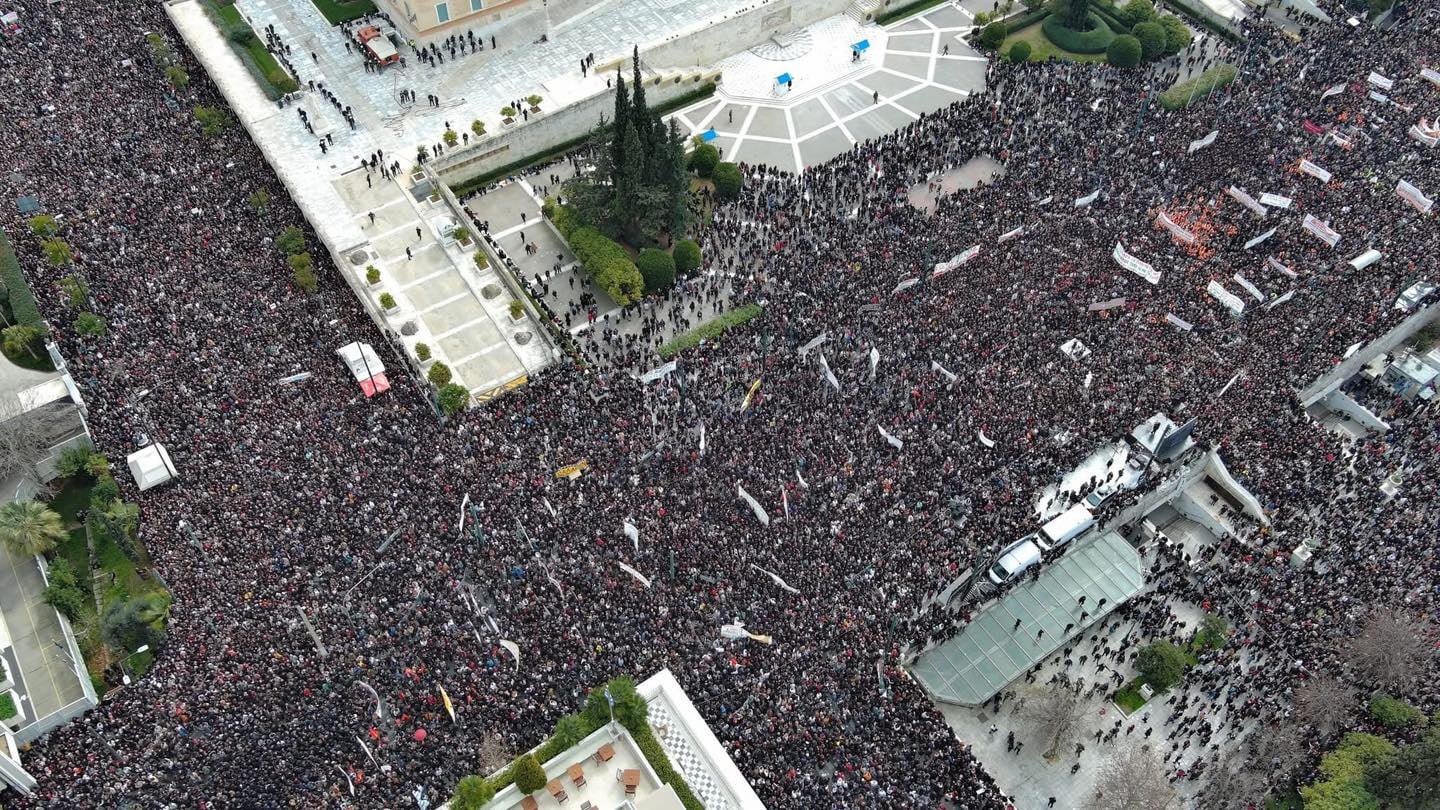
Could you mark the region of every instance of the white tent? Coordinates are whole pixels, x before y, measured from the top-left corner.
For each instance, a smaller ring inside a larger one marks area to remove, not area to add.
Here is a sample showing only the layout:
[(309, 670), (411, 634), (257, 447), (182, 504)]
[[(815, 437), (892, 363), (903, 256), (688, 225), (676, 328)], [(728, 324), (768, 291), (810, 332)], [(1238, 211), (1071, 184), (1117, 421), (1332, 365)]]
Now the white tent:
[(160, 443), (152, 443), (127, 456), (127, 464), (139, 490), (143, 491), (170, 481), (178, 475), (167, 451)]

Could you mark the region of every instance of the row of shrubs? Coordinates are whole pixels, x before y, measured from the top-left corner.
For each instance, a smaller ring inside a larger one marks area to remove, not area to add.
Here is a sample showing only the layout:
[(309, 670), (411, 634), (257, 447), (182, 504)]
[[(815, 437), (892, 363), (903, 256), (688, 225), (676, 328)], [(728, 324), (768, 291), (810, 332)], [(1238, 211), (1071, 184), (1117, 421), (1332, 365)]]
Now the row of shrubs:
[(620, 306), (628, 306), (638, 300), (644, 294), (645, 280), (636, 264), (619, 244), (593, 227), (583, 226), (570, 208), (548, 199), (542, 204), (542, 213), (549, 218), (574, 253), (588, 276)]
[(906, 3), (876, 16), (874, 20), (876, 24), (884, 25), (897, 20), (914, 15), (947, 1), (945, 0), (915, 0), (915, 2)]
[(492, 800), (497, 793), (514, 784), (523, 795), (542, 790), (548, 781), (543, 764), (575, 746), (610, 721), (612, 711), (606, 699), (607, 692), (614, 698), (613, 718), (626, 728), (662, 783), (671, 785), (686, 810), (704, 810), (703, 804), (697, 799), (679, 773), (675, 770), (650, 729), (648, 722), (648, 707), (636, 690), (633, 679), (621, 676), (590, 692), (582, 712), (563, 716), (557, 722), (552, 735), (532, 752), (517, 758), (511, 765), (492, 777), (474, 775), (466, 776), (457, 784), (451, 804), (452, 810), (477, 810)]
[(726, 331), (749, 321), (760, 315), (763, 310), (760, 305), (754, 303), (726, 312), (720, 316), (676, 337), (663, 345), (658, 350), (662, 359), (668, 359), (681, 352), (699, 345), (702, 341), (715, 338)]
[(272, 100), (298, 89), (298, 83), (280, 65), (232, 3), (220, 3), (212, 1), (206, 4), (225, 38), (236, 46), (242, 58), (262, 88)]
[(11, 244), (3, 231), (0, 231), (0, 281), (3, 281), (4, 292), (8, 299), (11, 311), (19, 324), (41, 330), (45, 329), (45, 324), (29, 286), (25, 279)]
[(1160, 94), (1158, 98), (1162, 107), (1171, 111), (1183, 109), (1198, 100), (1203, 100), (1215, 91), (1222, 89), (1234, 81), (1238, 73), (1234, 65), (1222, 64), (1205, 70), (1200, 76), (1186, 81), (1177, 83)]

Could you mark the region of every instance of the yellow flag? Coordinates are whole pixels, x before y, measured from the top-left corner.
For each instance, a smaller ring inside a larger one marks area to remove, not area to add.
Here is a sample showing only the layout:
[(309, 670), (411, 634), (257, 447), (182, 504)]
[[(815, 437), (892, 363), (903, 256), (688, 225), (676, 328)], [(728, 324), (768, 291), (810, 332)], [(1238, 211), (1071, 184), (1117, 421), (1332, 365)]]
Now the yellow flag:
[(743, 412), (749, 408), (751, 404), (754, 395), (758, 390), (761, 384), (761, 378), (757, 378), (750, 387), (746, 395), (740, 405), (740, 411)]
[(453, 723), (456, 722), (456, 717), (452, 702), (442, 684), (439, 688), (439, 691), (442, 698), (443, 704)]

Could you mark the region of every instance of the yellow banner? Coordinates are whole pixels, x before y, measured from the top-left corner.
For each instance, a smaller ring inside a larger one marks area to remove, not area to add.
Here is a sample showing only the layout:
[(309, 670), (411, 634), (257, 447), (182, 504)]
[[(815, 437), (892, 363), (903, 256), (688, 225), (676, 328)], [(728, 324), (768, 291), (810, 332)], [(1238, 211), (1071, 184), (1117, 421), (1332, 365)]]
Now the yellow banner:
[(575, 463), (558, 469), (555, 473), (555, 478), (566, 478), (573, 479), (578, 478), (581, 473), (589, 469), (589, 465), (588, 460), (582, 460)]
[(452, 702), (442, 684), (439, 689), (443, 704), (453, 723), (456, 722), (456, 717)]
[(760, 387), (761, 383), (761, 378), (757, 378), (750, 387), (740, 406), (741, 413), (750, 407), (753, 397)]

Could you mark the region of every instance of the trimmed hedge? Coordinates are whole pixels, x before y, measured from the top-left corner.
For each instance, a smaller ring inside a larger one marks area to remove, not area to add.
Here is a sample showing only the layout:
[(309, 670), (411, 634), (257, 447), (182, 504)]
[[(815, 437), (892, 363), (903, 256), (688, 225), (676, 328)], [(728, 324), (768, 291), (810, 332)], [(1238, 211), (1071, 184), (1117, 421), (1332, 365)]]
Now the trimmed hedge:
[(656, 248), (646, 248), (639, 253), (636, 264), (644, 280), (646, 292), (659, 292), (674, 285), (676, 274), (676, 267), (674, 259), (663, 250)]
[(573, 231), (568, 243), (589, 276), (622, 307), (631, 305), (642, 296), (644, 291), (644, 281), (639, 270), (620, 245), (592, 227), (583, 227)]
[(1114, 6), (1107, 6), (1091, 1), (1090, 10), (1100, 16), (1110, 27), (1112, 31), (1118, 35), (1131, 33), (1131, 25), (1126, 22)]
[(568, 240), (573, 233), (580, 227), (580, 223), (570, 207), (556, 203), (553, 197), (547, 197), (542, 206), (542, 213), (550, 220), (562, 237)]
[(1092, 11), (1087, 16), (1093, 26), (1091, 30), (1082, 32), (1076, 31), (1065, 26), (1061, 18), (1053, 15), (1045, 19), (1042, 25), (1046, 37), (1057, 46), (1072, 53), (1085, 54), (1095, 54), (1104, 53), (1116, 36), (1107, 23), (1096, 12)]
[(1234, 65), (1222, 64), (1206, 70), (1200, 76), (1174, 85), (1159, 95), (1159, 102), (1164, 109), (1172, 111), (1183, 109), (1190, 104), (1205, 99), (1214, 91), (1222, 89), (1233, 82), (1238, 72)]
[(20, 268), (18, 260), (5, 233), (0, 230), (0, 278), (3, 282), (13, 315), (19, 324), (46, 331), (46, 325), (38, 309), (36, 302)]
[[(540, 151), (533, 153), (469, 179), (449, 186), (452, 191), (459, 199), (494, 182), (590, 142), (596, 133), (588, 132)], [(713, 95), (717, 85), (708, 81), (701, 84), (698, 88), (652, 108), (658, 114), (663, 115)]]
[(658, 351), (661, 358), (667, 360), (680, 352), (698, 345), (703, 341), (717, 337), (725, 331), (745, 323), (760, 315), (763, 310), (759, 304), (749, 304), (726, 313), (694, 329), (679, 335), (669, 342), (662, 345)]
[(1141, 42), (1135, 37), (1131, 35), (1122, 35), (1115, 38), (1107, 49), (1106, 60), (1111, 65), (1122, 68), (1133, 68), (1139, 65), (1142, 60), (1143, 50)]
[(737, 164), (729, 162), (722, 162), (716, 166), (712, 175), (716, 193), (719, 198), (725, 200), (737, 199), (743, 186), (743, 177)]
[(1011, 35), (1016, 34), (1022, 30), (1042, 21), (1051, 15), (1049, 11), (1042, 7), (1004, 21)]
[(688, 275), (701, 267), (703, 263), (703, 257), (701, 249), (696, 241), (688, 239), (682, 239), (676, 243), (672, 251), (677, 273), (683, 275)]
[(888, 11), (875, 17), (874, 22), (882, 26), (894, 21), (918, 14), (920, 12), (949, 1), (947, 0), (919, 0)]

